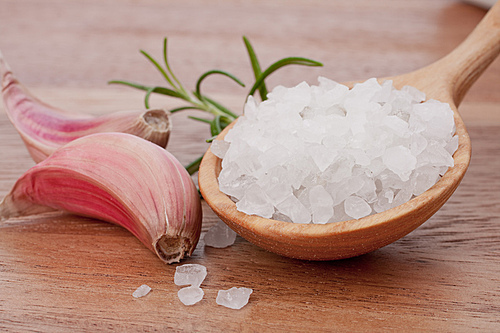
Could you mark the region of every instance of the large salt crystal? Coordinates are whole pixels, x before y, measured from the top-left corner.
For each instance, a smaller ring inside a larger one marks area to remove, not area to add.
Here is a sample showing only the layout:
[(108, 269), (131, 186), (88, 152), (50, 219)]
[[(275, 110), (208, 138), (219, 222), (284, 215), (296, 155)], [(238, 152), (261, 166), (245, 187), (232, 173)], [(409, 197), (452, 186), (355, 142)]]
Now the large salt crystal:
[(213, 154), (222, 159), (225, 155), (229, 147), (229, 143), (225, 141), (221, 140), (213, 140), (211, 145), (210, 147)]
[(318, 86), (311, 86), (304, 82), (292, 88), (278, 86), (268, 94), (268, 99), (259, 104), (250, 96), (245, 106), (245, 113), (228, 133), (223, 141), (214, 141), (211, 148), (215, 155), (223, 159), (218, 188), (236, 202), (237, 209), (247, 214), (300, 223), (324, 223), (359, 218), (395, 207), (426, 191), (454, 164), (452, 156), (459, 146), (452, 111), (448, 104), (433, 100), (425, 101), (425, 94), (410, 85), (396, 91), (390, 80), (379, 84), (375, 78), (355, 85), (352, 89), (320, 76)]
[(199, 287), (205, 278), (207, 274), (207, 270), (205, 266), (197, 264), (184, 264), (176, 267), (174, 278), (174, 283), (179, 286), (188, 285)]
[(135, 290), (132, 295), (134, 298), (138, 298), (146, 296), (151, 290), (151, 288), (147, 285), (143, 284), (145, 285), (142, 285)]
[(185, 305), (193, 305), (197, 303), (203, 299), (204, 293), (202, 289), (197, 286), (190, 286), (180, 289), (178, 292), (178, 297), (181, 302)]
[(243, 287), (237, 288), (238, 287), (233, 287), (228, 290), (219, 290), (216, 300), (216, 303), (223, 306), (233, 309), (240, 309), (245, 306), (249, 302), (249, 298), (253, 291), (252, 289)]
[(293, 195), (290, 195), (283, 201), (275, 207), (287, 216), (289, 216), (292, 221), (296, 223), (309, 223), (311, 220), (311, 215), (305, 206), (300, 202), (298, 198)]
[(403, 180), (405, 181), (409, 179), (411, 173), (414, 169), (416, 165), (417, 161), (416, 157), (412, 155), (409, 149), (400, 145), (401, 146), (391, 147), (387, 149), (383, 157), (383, 161), (389, 170), (390, 170), (399, 176)]
[(270, 201), (260, 187), (256, 184), (251, 184), (247, 189), (240, 201), (237, 202), (237, 206), (238, 210), (248, 214), (255, 214), (260, 216), (270, 218), (274, 212), (274, 208)]
[(237, 234), (222, 221), (218, 221), (218, 223), (210, 228), (203, 238), (206, 246), (217, 248), (224, 248), (230, 246), (235, 242)]
[(309, 199), (310, 205), (312, 209), (313, 223), (325, 223), (329, 221), (333, 217), (334, 213), (333, 206), (333, 200), (328, 192), (320, 185), (316, 185), (310, 189), (309, 194)]
[(350, 196), (344, 201), (344, 205), (346, 214), (355, 219), (358, 219), (367, 216), (371, 213), (372, 208), (370, 206), (366, 201), (359, 197), (355, 196)]

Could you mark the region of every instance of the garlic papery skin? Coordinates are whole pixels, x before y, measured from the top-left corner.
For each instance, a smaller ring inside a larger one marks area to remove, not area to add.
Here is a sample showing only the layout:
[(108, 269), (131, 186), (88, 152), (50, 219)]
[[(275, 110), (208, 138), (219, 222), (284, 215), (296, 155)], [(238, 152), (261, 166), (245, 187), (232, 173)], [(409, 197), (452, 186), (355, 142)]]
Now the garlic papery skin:
[(55, 210), (61, 210), (121, 225), (130, 231), (162, 260), (167, 263), (178, 262), (186, 255), (191, 255), (197, 244), (201, 233), (202, 213), (200, 197), (193, 181), (187, 171), (172, 154), (157, 145), (133, 135), (121, 133), (103, 133), (90, 135), (73, 141), (55, 151), (52, 155), (27, 171), (17, 182), (0, 204), (0, 221), (15, 217), (25, 216)]
[(165, 148), (167, 145), (171, 129), (170, 113), (163, 109), (157, 109), (133, 111), (119, 111), (100, 116), (95, 116), (79, 113), (73, 113), (58, 109), (47, 104), (34, 97), (15, 77), (0, 53), (0, 74), (2, 82), (2, 94), (8, 117), (18, 131), (34, 161), (38, 163), (54, 152), (57, 148), (75, 139), (89, 134), (109, 132), (120, 132), (132, 134), (143, 138)]

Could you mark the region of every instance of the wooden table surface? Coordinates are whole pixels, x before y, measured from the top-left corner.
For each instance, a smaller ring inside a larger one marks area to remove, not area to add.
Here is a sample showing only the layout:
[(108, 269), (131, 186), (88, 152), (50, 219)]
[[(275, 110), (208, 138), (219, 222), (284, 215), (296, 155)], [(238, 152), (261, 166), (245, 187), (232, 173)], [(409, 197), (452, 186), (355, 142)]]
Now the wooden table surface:
[[(417, 230), (389, 246), (358, 258), (328, 262), (312, 262), (289, 259), (269, 253), (239, 237), (229, 249), (198, 248), (193, 257), (182, 262), (206, 265), (209, 274), (202, 285), (206, 297), (199, 303), (187, 308), (177, 298), (178, 287), (172, 282), (176, 265), (165, 265), (127, 231), (111, 224), (64, 214), (41, 218), (11, 220), (0, 227), (0, 330), (21, 332), (136, 331), (259, 331), (394, 331), (487, 332), (500, 331), (500, 64), (498, 58), (474, 85), (459, 108), (469, 130), (473, 147), (472, 163), (460, 187), (440, 211)], [(291, 55), (313, 58), (324, 63), (324, 68), (289, 67), (270, 77), (269, 85), (293, 85), (305, 80), (314, 85), (319, 74), (340, 81), (398, 74), (414, 70), (440, 58), (461, 42), (485, 14), (484, 10), (460, 1), (439, 0), (372, 1), (368, 0), (324, 1), (317, 0), (241, 1), (212, 0), (184, 1), (144, 0), (0, 0), (0, 48), (17, 76), (39, 98), (58, 107), (96, 114), (117, 110), (142, 108), (143, 93), (107, 84), (108, 79), (124, 79), (151, 84), (163, 84), (160, 75), (137, 51), (142, 48), (160, 58), (163, 36), (169, 36), (169, 54), (174, 71), (191, 88), (200, 74), (212, 68), (225, 69), (251, 84), (252, 74), (241, 37), (249, 36), (263, 65)], [(5, 112), (0, 111), (0, 198), (4, 196), (21, 174), (34, 165)], [(169, 149), (184, 165), (207, 149), (208, 128), (177, 113)], [(207, 80), (204, 91), (240, 111), (246, 91), (226, 79), (214, 77)], [(254, 289), (248, 305), (240, 310), (227, 309), (214, 303), (218, 290), (240, 285)], [(154, 289), (146, 298), (134, 299), (131, 293), (143, 283)], [(218, 220), (204, 204), (203, 233)], [(177, 101), (154, 96), (153, 106), (177, 106)]]

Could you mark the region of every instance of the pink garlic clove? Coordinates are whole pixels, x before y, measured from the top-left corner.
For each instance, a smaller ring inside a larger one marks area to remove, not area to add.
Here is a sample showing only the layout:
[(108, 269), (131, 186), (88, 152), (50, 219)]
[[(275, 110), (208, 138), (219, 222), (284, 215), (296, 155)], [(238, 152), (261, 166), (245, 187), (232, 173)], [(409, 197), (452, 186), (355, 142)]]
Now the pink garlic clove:
[(171, 123), (168, 111), (161, 109), (155, 109), (136, 111), (121, 111), (99, 116), (94, 116), (78, 113), (72, 113), (49, 106), (35, 97), (21, 84), (16, 79), (0, 52), (0, 75), (2, 83), (2, 94), (6, 110), (9, 118), (18, 131), (34, 161), (38, 163), (50, 155), (59, 147), (77, 138), (94, 133), (115, 132), (129, 133), (143, 138), (165, 148), (167, 144), (171, 130)]
[(177, 262), (194, 251), (201, 233), (202, 214), (200, 197), (193, 181), (183, 166), (166, 150), (143, 139), (129, 134), (119, 133), (105, 133), (90, 135), (73, 141), (58, 149), (49, 157), (27, 171), (16, 183), (11, 191), (0, 204), (0, 221), (13, 217), (26, 216), (54, 210), (61, 210), (121, 225), (130, 231), (162, 260), (167, 263)]

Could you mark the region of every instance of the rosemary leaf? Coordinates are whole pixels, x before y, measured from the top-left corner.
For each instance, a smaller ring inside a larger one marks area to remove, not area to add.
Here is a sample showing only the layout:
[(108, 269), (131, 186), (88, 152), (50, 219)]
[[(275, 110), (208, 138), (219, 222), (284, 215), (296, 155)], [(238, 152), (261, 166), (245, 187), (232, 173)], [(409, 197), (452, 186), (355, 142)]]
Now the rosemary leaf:
[[(255, 79), (256, 80), (260, 77), (262, 73), (259, 61), (253, 48), (250, 42), (247, 37), (244, 36), (243, 39), (249, 56), (251, 65), (254, 73)], [(266, 85), (264, 81), (262, 81), (258, 88), (261, 98), (262, 101), (266, 100), (267, 98), (268, 91)]]
[(211, 134), (212, 136), (216, 136), (222, 131), (221, 122), (221, 116), (217, 115), (219, 116), (215, 116), (213, 120), (210, 123), (210, 128)]
[(199, 107), (193, 106), (185, 106), (176, 108), (170, 110), (170, 113), (175, 113), (180, 111), (189, 110), (199, 110), (203, 111), (205, 110)]
[(202, 122), (209, 124), (211, 124), (212, 120), (209, 119), (196, 117), (192, 116), (188, 116), (189, 119), (191, 119)]
[[(167, 70), (170, 74), (174, 81), (178, 84), (179, 90), (185, 91), (181, 83), (174, 74), (169, 64), (167, 54), (167, 39), (165, 36), (164, 41), (163, 48), (163, 52), (164, 62)], [(171, 81), (167, 79), (167, 80), (171, 85), (173, 88), (177, 88)]]
[(210, 75), (216, 74), (220, 74), (230, 78), (240, 85), (240, 86), (245, 87), (245, 84), (238, 79), (238, 78), (231, 74), (227, 72), (220, 70), (210, 70), (201, 75), (198, 80), (196, 84), (196, 95), (200, 97), (202, 96), (201, 92), (200, 91), (201, 84), (204, 79)]
[(217, 135), (213, 136), (211, 138), (207, 139), (206, 140), (207, 143), (211, 143), (212, 141), (216, 139)]
[(267, 77), (274, 72), (279, 69), (285, 66), (290, 65), (316, 66), (323, 66), (323, 64), (319, 62), (310, 59), (298, 57), (288, 57), (277, 61), (268, 67), (258, 78), (248, 94), (248, 96), (253, 95), (258, 88)]
[(233, 121), (235, 119), (239, 116), (237, 115), (225, 107), (221, 104), (212, 99), (209, 98), (205, 96), (204, 99), (205, 100), (217, 108), (224, 113), (230, 117), (228, 118), (232, 118)]
[(187, 165), (185, 168), (191, 176), (192, 175), (198, 171), (201, 161), (203, 157), (203, 155), (201, 156)]
[(155, 93), (166, 95), (177, 98), (184, 99), (185, 99), (183, 95), (182, 95), (176, 91), (168, 88), (158, 86), (154, 87), (147, 86), (131, 82), (118, 80), (111, 80), (113, 81), (108, 81), (108, 84), (119, 84), (146, 91), (147, 92), (151, 90)]
[(144, 50), (140, 50), (140, 52), (154, 64), (154, 65), (161, 73), (170, 85), (175, 89), (176, 87), (167, 73), (155, 59), (145, 51)]
[(131, 82), (119, 80), (112, 80), (107, 82), (109, 83), (107, 84), (119, 84), (127, 86), (141, 90), (147, 91), (152, 87), (141, 85), (143, 84), (139, 84)]

